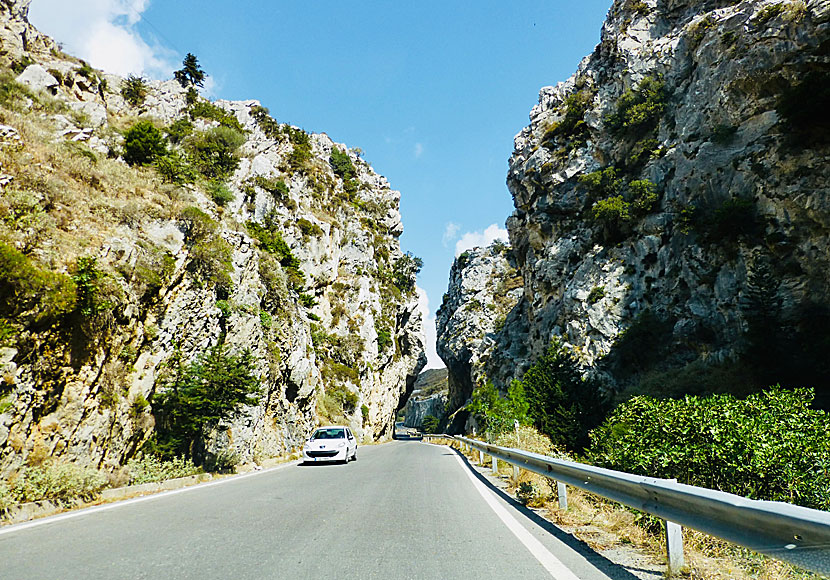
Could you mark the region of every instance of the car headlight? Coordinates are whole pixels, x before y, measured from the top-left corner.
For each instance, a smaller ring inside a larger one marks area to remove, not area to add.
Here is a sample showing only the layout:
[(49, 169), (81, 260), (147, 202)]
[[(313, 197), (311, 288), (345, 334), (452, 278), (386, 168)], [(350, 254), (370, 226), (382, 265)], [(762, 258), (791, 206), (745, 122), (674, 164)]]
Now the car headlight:
[(346, 446), (346, 444), (345, 442), (341, 442), (339, 443), (338, 444), (338, 448), (342, 448)]

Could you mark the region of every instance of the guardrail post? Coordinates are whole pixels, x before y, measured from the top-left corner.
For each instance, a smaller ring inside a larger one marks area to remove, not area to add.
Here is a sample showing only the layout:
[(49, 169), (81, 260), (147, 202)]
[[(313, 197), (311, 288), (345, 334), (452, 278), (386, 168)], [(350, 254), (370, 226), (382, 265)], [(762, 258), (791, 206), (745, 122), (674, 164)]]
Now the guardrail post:
[(664, 520), (664, 524), (666, 539), (668, 566), (669, 575), (679, 574), (685, 566), (683, 542), (682, 527), (676, 523)]
[(520, 468), (516, 465), (513, 465), (513, 478), (514, 484), (518, 485), (520, 472)]
[(498, 460), (496, 456), (492, 456), (492, 473), (494, 474), (498, 474), (499, 470), (498, 465)]
[(558, 500), (560, 509), (566, 511), (568, 510), (567, 487), (565, 483), (557, 481), (557, 488)]
[(479, 450), (479, 463), (480, 465), (484, 465), (485, 463), (484, 455), (485, 457), (485, 455), (483, 451), (481, 450)]

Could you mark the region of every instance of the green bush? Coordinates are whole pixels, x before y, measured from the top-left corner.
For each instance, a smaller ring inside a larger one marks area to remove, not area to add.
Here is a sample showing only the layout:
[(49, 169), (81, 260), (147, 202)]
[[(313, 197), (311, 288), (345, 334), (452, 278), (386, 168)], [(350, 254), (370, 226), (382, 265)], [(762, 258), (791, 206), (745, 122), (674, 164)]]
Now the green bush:
[(77, 302), (77, 288), (69, 276), (40, 269), (26, 256), (0, 240), (0, 316), (7, 318), (22, 318), (37, 323), (57, 318), (74, 310)]
[(141, 106), (144, 102), (148, 92), (148, 86), (144, 78), (130, 74), (125, 80), (122, 85), (121, 94), (124, 99), (132, 106), (136, 107)]
[(217, 233), (219, 225), (205, 213), (197, 207), (189, 207), (182, 211), (179, 218), (185, 232), (185, 241), (189, 248), (189, 260), (188, 269), (197, 275), (199, 280), (213, 284), (223, 291), (228, 291), (233, 287), (230, 275), (233, 269), (232, 260), (232, 247)]
[(156, 157), (153, 164), (157, 172), (165, 182), (181, 185), (194, 182), (197, 176), (195, 169), (191, 166), (189, 162), (182, 154), (177, 151), (168, 151), (166, 154)]
[(650, 77), (645, 77), (636, 88), (625, 91), (617, 101), (616, 110), (605, 118), (606, 125), (612, 134), (639, 139), (653, 132), (657, 127), (667, 105), (668, 96), (664, 81)]
[(370, 411), (368, 406), (364, 404), (362, 405), (361, 406), (361, 411), (363, 423), (364, 425), (369, 421)]
[(718, 242), (727, 239), (734, 239), (740, 236), (752, 236), (757, 234), (759, 230), (759, 225), (757, 220), (754, 200), (743, 198), (734, 198), (726, 201), (716, 209), (709, 225), (710, 235), (713, 241)]
[(283, 200), (287, 198), (289, 194), (289, 189), (287, 185), (283, 180), (263, 177), (258, 175), (250, 179), (249, 183), (266, 191), (277, 199)]
[(240, 454), (231, 448), (225, 448), (214, 454), (208, 454), (205, 465), (206, 470), (217, 473), (234, 473), (241, 460)]
[(226, 184), (220, 181), (212, 181), (208, 183), (206, 188), (212, 200), (219, 206), (224, 206), (228, 203), (232, 202), (235, 198), (233, 193)]
[(183, 457), (173, 457), (168, 460), (150, 454), (146, 454), (140, 457), (129, 460), (127, 464), (130, 475), (130, 485), (137, 485), (185, 477), (201, 473), (202, 469), (196, 467), (192, 461)]
[(552, 441), (573, 450), (580, 451), (589, 445), (588, 433), (603, 420), (608, 409), (609, 405), (597, 382), (581, 375), (577, 364), (571, 353), (555, 336), (548, 349), (523, 376), (521, 380), (529, 406), (529, 414), (535, 426), (543, 433), (551, 437)]
[(334, 173), (343, 180), (350, 180), (356, 177), (357, 172), (348, 154), (336, 148), (333, 147), (329, 161)]
[(300, 268), (300, 260), (295, 257), (277, 229), (274, 217), (266, 216), (264, 225), (251, 221), (246, 224), (249, 232), (259, 243), (261, 249), (277, 257), (281, 266), (285, 269), (289, 279), (289, 285), (296, 290), (303, 288), (305, 284), (305, 277)]
[(186, 118), (183, 117), (178, 119), (165, 128), (164, 131), (170, 141), (176, 144), (183, 142), (187, 137), (193, 133), (194, 127), (193, 123)]
[(679, 400), (657, 400), (647, 397), (636, 397), (621, 405), (591, 435), (590, 460), (600, 466), (653, 477), (677, 478), (680, 482), (728, 492), (756, 499), (784, 501), (822, 510), (830, 509), (830, 424), (826, 412), (810, 409), (814, 394), (811, 389), (786, 390), (775, 387), (740, 400), (728, 394), (705, 397), (689, 397)]
[(423, 420), (422, 427), (425, 433), (437, 433), (440, 425), (440, 420), (436, 417), (432, 415), (426, 415)]
[(77, 261), (72, 279), (77, 289), (77, 302), (76, 306), (82, 315), (89, 317), (108, 310), (114, 306), (111, 302), (102, 297), (102, 284), (106, 278), (106, 274), (98, 268), (96, 257), (80, 257)]
[(220, 125), (234, 130), (240, 133), (244, 133), (244, 128), (235, 115), (212, 103), (206, 100), (199, 100), (188, 106), (187, 111), (192, 120), (201, 119), (217, 121)]
[(542, 140), (546, 146), (550, 144), (558, 137), (570, 140), (575, 144), (584, 144), (590, 134), (588, 125), (583, 118), (594, 98), (594, 93), (586, 88), (569, 94), (565, 99), (563, 103), (565, 110), (562, 120), (548, 127)]
[(108, 480), (105, 474), (96, 470), (82, 467), (69, 463), (50, 462), (36, 467), (24, 467), (10, 478), (4, 490), (0, 486), (0, 508), (21, 503), (46, 500), (50, 500), (65, 506), (76, 500), (93, 501), (102, 489), (108, 487)]
[(475, 388), (472, 394), (470, 403), (466, 407), (486, 431), (490, 441), (502, 434), (514, 428), (515, 420), (524, 425), (529, 422), (530, 405), (526, 395), (524, 384), (520, 381), (513, 380), (508, 389), (507, 396), (503, 397), (490, 381)]
[(189, 457), (199, 464), (204, 458), (202, 443), (210, 431), (239, 414), (242, 406), (257, 404), (260, 391), (260, 384), (256, 374), (255, 361), (248, 349), (238, 354), (231, 354), (225, 345), (220, 343), (199, 356), (189, 364), (184, 363), (180, 352), (176, 352), (170, 363), (169, 372), (161, 374), (157, 380), (156, 389), (151, 401), (153, 413), (156, 419), (156, 431), (150, 447), (167, 460), (177, 456)]
[(610, 198), (600, 200), (595, 203), (592, 208), (592, 215), (595, 220), (611, 224), (621, 224), (631, 219), (630, 208), (630, 204), (624, 200), (622, 196), (618, 195)]
[(606, 289), (602, 286), (596, 286), (591, 289), (588, 296), (587, 300), (589, 304), (593, 304), (599, 301), (606, 296)]
[(259, 106), (251, 107), (251, 114), (257, 124), (269, 139), (279, 139), (282, 134), (282, 132), (280, 124), (270, 116), (270, 111), (265, 107)]
[(409, 252), (407, 252), (394, 263), (392, 275), (394, 285), (402, 292), (409, 292), (414, 290), (416, 282), (416, 277), (423, 265), (423, 260)]
[(392, 339), (391, 332), (388, 328), (384, 326), (380, 326), (376, 323), (377, 342), (378, 350), (379, 355), (388, 349), (392, 344)]
[(599, 199), (606, 198), (620, 194), (624, 184), (623, 178), (619, 177), (617, 169), (612, 166), (583, 175), (578, 177), (578, 183), (589, 192), (589, 199)]
[(318, 237), (322, 235), (323, 231), (319, 225), (313, 223), (305, 218), (301, 218), (297, 220), (297, 225), (300, 229), (304, 237), (307, 238), (312, 235)]
[(237, 130), (224, 126), (220, 126), (192, 135), (185, 144), (187, 150), (196, 169), (207, 179), (228, 179), (240, 164), (236, 152), (245, 141), (244, 136)]
[(289, 155), (288, 162), (289, 168), (293, 171), (302, 171), (307, 169), (312, 156), (311, 142), (309, 134), (302, 130), (289, 127), (288, 129), (289, 139), (293, 146), (292, 152)]
[(131, 165), (149, 165), (158, 157), (165, 155), (167, 150), (162, 133), (152, 122), (143, 119), (135, 124), (124, 133), (124, 160)]
[(632, 205), (637, 212), (642, 214), (650, 212), (658, 201), (659, 197), (656, 185), (648, 180), (636, 180), (629, 183), (628, 188), (628, 194), (631, 200)]

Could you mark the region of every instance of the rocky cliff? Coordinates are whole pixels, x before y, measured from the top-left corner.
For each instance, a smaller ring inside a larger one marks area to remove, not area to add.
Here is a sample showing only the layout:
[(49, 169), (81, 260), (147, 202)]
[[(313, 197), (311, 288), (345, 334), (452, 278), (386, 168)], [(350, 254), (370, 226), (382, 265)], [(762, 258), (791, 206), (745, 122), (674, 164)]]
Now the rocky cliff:
[[(0, 3), (2, 66), (0, 105), (2, 175), (0, 242), (3, 273), (0, 312), (0, 473), (8, 474), (21, 465), (53, 457), (113, 470), (135, 454), (154, 430), (152, 399), (173, 360), (191, 361), (219, 342), (238, 354), (250, 350), (262, 389), (261, 399), (209, 436), (208, 452), (231, 448), (245, 461), (293, 450), (321, 422), (345, 422), (366, 439), (389, 437), (396, 416), (425, 361), (412, 258), (400, 252), (399, 194), (358, 155), (323, 134), (310, 134), (275, 120), (255, 101), (211, 103), (174, 81), (140, 83), (104, 74), (65, 54), (25, 22), (28, 2)], [(152, 166), (124, 163), (124, 131), (147, 119), (165, 133), (168, 152)]]
[[(507, 363), (491, 356), (485, 373), (503, 386), (509, 378), (521, 375), (555, 335), (563, 338), (589, 372), (602, 376), (611, 391), (631, 389), (659, 394), (749, 389), (777, 382), (814, 385), (826, 406), (828, 376), (821, 345), (826, 343), (830, 290), (828, 286), (828, 135), (830, 8), (828, 1), (616, 0), (602, 29), (601, 43), (566, 82), (542, 89), (528, 126), (516, 136), (507, 181), (516, 209), (506, 222), (525, 293), (513, 313), (515, 330), (495, 336), (496, 352), (526, 352), (524, 358)], [(445, 327), (439, 333), (439, 344), (452, 340)], [(450, 295), (458, 294), (456, 273), (452, 273)], [(449, 384), (470, 380), (464, 371)]]
[(409, 427), (422, 428), (424, 420), (427, 416), (432, 416), (442, 422), (446, 416), (448, 397), (448, 387), (447, 383), (448, 371), (444, 369), (429, 369), (422, 372), (414, 384), (412, 393), (406, 402), (403, 410), (404, 418), (404, 426)]
[[(516, 262), (509, 247), (499, 240), (487, 247), (468, 250), (456, 258), (451, 269), (449, 287), (436, 316), (437, 340), (437, 352), (447, 366), (449, 392), (448, 411), (453, 413), (467, 402), (475, 386), (486, 383), (489, 368), (501, 364), (507, 365), (510, 358), (524, 359), (525, 352), (516, 353), (506, 349), (498, 350), (497, 337), (523, 329), (522, 319), (516, 317), (513, 311), (523, 295), (522, 278), (516, 267)], [(459, 416), (450, 428), (455, 429), (462, 427), (465, 417)]]

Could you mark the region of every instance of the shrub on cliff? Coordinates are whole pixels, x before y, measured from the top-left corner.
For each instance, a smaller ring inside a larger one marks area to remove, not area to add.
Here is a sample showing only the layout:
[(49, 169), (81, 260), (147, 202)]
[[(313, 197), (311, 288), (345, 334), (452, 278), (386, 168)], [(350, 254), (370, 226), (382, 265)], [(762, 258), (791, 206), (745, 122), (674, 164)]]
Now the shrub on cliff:
[(591, 433), (590, 460), (600, 466), (653, 477), (677, 478), (680, 482), (724, 491), (753, 498), (790, 502), (822, 510), (830, 509), (830, 424), (826, 412), (809, 408), (814, 397), (812, 389), (786, 390), (775, 387), (740, 400), (728, 394), (705, 397), (688, 396), (679, 400), (658, 400), (648, 397), (636, 397), (619, 406), (602, 425)]
[(524, 375), (521, 380), (529, 406), (528, 414), (537, 428), (552, 439), (554, 443), (562, 445), (571, 450), (581, 451), (589, 444), (588, 433), (604, 419), (609, 407), (607, 399), (601, 391), (597, 382), (581, 375), (576, 361), (571, 353), (558, 338), (554, 338), (547, 350)]
[(121, 95), (129, 104), (135, 107), (142, 105), (144, 102), (148, 92), (148, 87), (145, 80), (140, 76), (136, 76), (131, 74), (125, 80), (121, 89)]
[(522, 382), (513, 380), (510, 385), (506, 397), (502, 396), (490, 380), (474, 389), (470, 401), (466, 408), (476, 419), (487, 432), (490, 441), (502, 434), (513, 429), (516, 421), (520, 424), (525, 424), (529, 422), (529, 403), (526, 397), (524, 386)]
[(157, 382), (156, 391), (151, 400), (152, 410), (156, 420), (156, 430), (148, 448), (167, 459), (179, 456), (191, 458), (197, 463), (203, 462), (203, 447), (204, 439), (212, 429), (238, 415), (243, 405), (256, 405), (260, 388), (252, 355), (248, 349), (238, 354), (231, 354), (225, 345), (220, 343), (199, 356), (189, 364), (184, 363), (181, 353), (177, 351), (170, 362), (168, 372), (161, 374)]
[(0, 317), (13, 318), (22, 318), (36, 323), (59, 317), (72, 311), (75, 307), (77, 297), (75, 284), (69, 276), (41, 269), (29, 258), (8, 244), (0, 242), (0, 278), (3, 282), (0, 286)]
[(163, 156), (167, 150), (162, 133), (150, 121), (144, 120), (136, 123), (124, 133), (124, 160), (131, 165), (149, 165), (158, 157)]
[(208, 179), (226, 179), (235, 171), (239, 164), (239, 159), (235, 153), (245, 141), (244, 136), (237, 130), (224, 126), (220, 126), (192, 135), (185, 145), (194, 165), (201, 174)]

